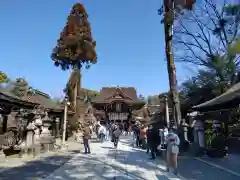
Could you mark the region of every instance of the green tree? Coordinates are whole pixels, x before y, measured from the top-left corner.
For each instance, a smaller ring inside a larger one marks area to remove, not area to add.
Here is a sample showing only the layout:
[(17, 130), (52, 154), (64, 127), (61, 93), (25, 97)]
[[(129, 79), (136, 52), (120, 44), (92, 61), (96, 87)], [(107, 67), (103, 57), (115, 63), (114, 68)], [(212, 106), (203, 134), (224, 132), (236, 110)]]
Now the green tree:
[(7, 83), (9, 80), (7, 74), (1, 71), (0, 72), (0, 83)]
[(239, 55), (240, 53), (240, 38), (231, 46), (229, 52), (230, 50), (230, 54), (237, 55)]
[(26, 97), (28, 94), (29, 90), (29, 86), (27, 81), (23, 78), (18, 78), (14, 81), (16, 82), (13, 82), (12, 89), (12, 93), (16, 96), (20, 98)]

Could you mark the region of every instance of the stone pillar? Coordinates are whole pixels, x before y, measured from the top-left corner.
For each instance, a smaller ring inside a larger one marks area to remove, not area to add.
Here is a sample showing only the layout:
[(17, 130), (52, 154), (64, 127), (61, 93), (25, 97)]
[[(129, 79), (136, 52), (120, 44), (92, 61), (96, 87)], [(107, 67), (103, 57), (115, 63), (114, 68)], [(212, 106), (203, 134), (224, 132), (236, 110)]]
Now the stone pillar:
[(27, 152), (28, 154), (30, 150), (31, 154), (33, 152), (34, 138), (34, 131), (37, 129), (34, 123), (35, 122), (29, 122), (27, 126), (27, 133), (25, 145), (25, 155)]
[(189, 125), (185, 122), (185, 119), (182, 119), (182, 125), (181, 123), (182, 129), (183, 133), (182, 131), (184, 139), (186, 141), (188, 141), (188, 129)]
[(7, 130), (10, 129), (18, 127), (17, 126), (16, 119), (16, 115), (19, 113), (17, 111), (13, 111), (8, 115), (7, 116)]
[(191, 146), (191, 152), (192, 152), (194, 156), (198, 156), (204, 154), (205, 141), (204, 134), (204, 121), (203, 116), (199, 115), (199, 113), (197, 112), (193, 112), (188, 114), (189, 118), (189, 123), (191, 128), (192, 126), (193, 130), (193, 142)]
[(170, 127), (169, 114), (168, 100), (168, 96), (166, 94), (164, 101), (165, 99), (165, 118), (166, 124), (168, 128)]
[(204, 148), (205, 144), (204, 133), (204, 124), (202, 120), (200, 119), (196, 119), (194, 129), (195, 134), (196, 138), (194, 138), (195, 142), (196, 143), (198, 144), (200, 148)]
[(55, 120), (55, 129), (56, 133), (55, 134), (56, 138), (59, 138), (60, 136), (60, 131), (59, 133), (60, 127), (60, 119), (58, 116)]
[(35, 115), (33, 121), (34, 119), (34, 121), (36, 128), (34, 131), (34, 153), (33, 155), (35, 156), (40, 153), (41, 148), (40, 139), (40, 129), (42, 125), (42, 120), (40, 115)]

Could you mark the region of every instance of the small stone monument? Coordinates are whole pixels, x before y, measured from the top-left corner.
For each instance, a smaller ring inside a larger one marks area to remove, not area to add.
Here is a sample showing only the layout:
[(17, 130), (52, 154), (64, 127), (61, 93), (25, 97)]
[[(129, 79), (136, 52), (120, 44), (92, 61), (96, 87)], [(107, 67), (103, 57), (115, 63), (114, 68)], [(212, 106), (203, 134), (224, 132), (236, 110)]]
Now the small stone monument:
[(52, 135), (50, 130), (49, 129), (52, 125), (52, 121), (49, 117), (47, 112), (45, 112), (45, 115), (42, 120), (43, 125), (42, 127), (42, 131), (40, 137), (40, 141), (41, 143), (44, 147), (44, 151), (48, 151), (53, 150), (54, 146), (54, 139), (55, 139)]
[(35, 114), (33, 119), (34, 125), (35, 123), (36, 129), (34, 131), (34, 147), (35, 145), (34, 152), (34, 156), (40, 153), (41, 148), (40, 141), (40, 132), (42, 125), (42, 119), (40, 114)]
[(26, 128), (27, 132), (25, 146), (25, 153), (33, 153), (34, 143), (34, 131), (38, 128), (34, 125), (36, 124), (32, 121), (28, 122), (28, 124)]

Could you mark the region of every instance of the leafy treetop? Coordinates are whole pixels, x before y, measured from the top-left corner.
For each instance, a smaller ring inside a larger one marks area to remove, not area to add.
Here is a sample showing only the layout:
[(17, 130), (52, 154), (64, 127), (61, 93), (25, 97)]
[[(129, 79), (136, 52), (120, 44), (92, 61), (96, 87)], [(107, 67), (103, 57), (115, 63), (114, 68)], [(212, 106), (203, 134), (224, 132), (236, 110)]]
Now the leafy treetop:
[(9, 81), (8, 77), (4, 72), (0, 71), (0, 83), (7, 83)]
[(67, 23), (60, 35), (60, 37), (55, 48), (54, 48), (51, 56), (53, 61), (56, 66), (60, 66), (64, 70), (68, 69), (71, 67), (80, 69), (83, 63), (87, 64), (86, 69), (90, 67), (89, 63), (96, 63), (97, 57), (95, 48), (96, 44), (92, 37), (91, 29), (90, 24), (88, 20), (88, 16), (85, 9), (83, 5), (77, 2), (72, 8), (69, 17), (68, 15)]

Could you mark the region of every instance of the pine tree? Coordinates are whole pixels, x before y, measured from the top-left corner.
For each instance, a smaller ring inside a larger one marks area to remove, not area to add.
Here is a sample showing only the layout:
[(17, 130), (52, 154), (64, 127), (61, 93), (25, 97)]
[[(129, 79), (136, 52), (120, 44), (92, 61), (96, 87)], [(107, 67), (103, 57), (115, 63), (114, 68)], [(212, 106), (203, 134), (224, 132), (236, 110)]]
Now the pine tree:
[(67, 23), (60, 35), (60, 37), (55, 48), (54, 48), (51, 56), (56, 66), (60, 66), (64, 70), (69, 69), (69, 67), (77, 67), (79, 70), (85, 62), (86, 68), (90, 67), (89, 63), (96, 63), (97, 59), (96, 51), (95, 49), (96, 43), (93, 39), (91, 33), (91, 29), (86, 10), (82, 4), (77, 3), (73, 6), (69, 16), (68, 15)]

